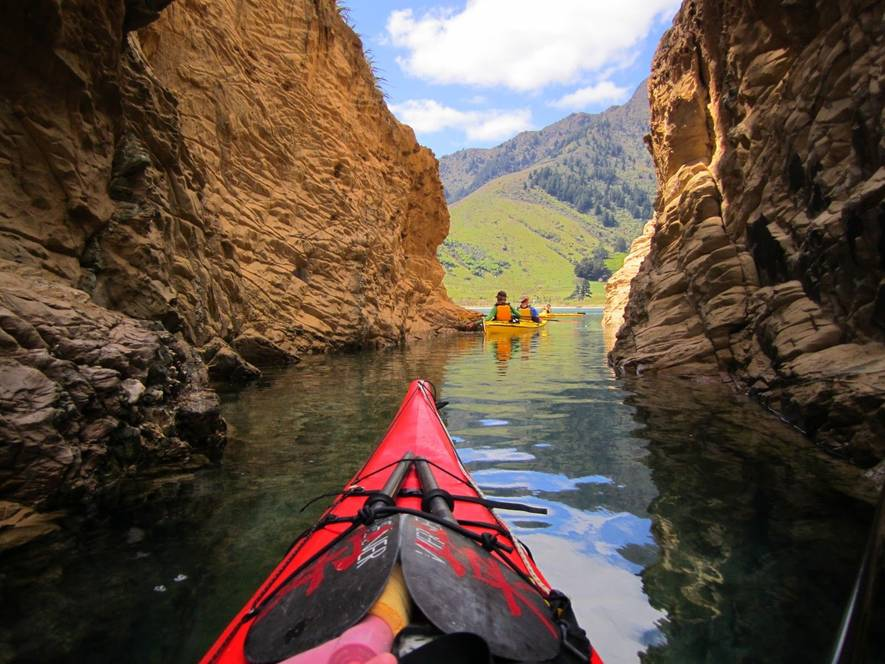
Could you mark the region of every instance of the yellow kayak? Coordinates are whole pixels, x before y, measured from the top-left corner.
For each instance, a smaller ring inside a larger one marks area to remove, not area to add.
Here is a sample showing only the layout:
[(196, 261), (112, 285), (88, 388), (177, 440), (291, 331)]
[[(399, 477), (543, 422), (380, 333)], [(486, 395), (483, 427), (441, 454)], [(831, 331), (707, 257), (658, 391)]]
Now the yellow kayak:
[(568, 317), (581, 317), (587, 314), (584, 312), (574, 312), (560, 313), (554, 312), (550, 313), (542, 312), (539, 315), (540, 318), (554, 319)]
[(537, 330), (545, 326), (548, 321), (542, 319), (538, 324), (530, 320), (526, 321), (521, 321), (514, 323), (503, 321), (484, 321), (483, 325), (485, 333), (506, 332), (517, 332)]

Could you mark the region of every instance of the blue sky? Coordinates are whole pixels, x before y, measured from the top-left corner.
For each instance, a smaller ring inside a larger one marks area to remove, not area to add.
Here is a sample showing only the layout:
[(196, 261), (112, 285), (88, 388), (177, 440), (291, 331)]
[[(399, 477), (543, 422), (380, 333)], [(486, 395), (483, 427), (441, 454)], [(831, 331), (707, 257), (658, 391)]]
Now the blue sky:
[(490, 147), (501, 143), (522, 131), (542, 128), (576, 111), (597, 112), (625, 101), (648, 74), (652, 57), (662, 33), (668, 28), (682, 0), (423, 0), (343, 0), (351, 23), (362, 38), (379, 75), (391, 109), (399, 119), (415, 129), (419, 141), (440, 156), (468, 147)]

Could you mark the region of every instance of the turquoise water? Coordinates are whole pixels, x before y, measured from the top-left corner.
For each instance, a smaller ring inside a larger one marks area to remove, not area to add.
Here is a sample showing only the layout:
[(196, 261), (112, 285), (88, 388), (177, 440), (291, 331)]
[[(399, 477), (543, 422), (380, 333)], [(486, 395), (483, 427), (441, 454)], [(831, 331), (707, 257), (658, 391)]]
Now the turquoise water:
[(760, 407), (716, 384), (673, 383), (648, 377), (636, 383), (617, 381), (606, 366), (599, 314), (551, 323), (535, 333), (489, 339), (466, 335), (420, 342), (405, 349), (313, 358), (223, 398), (232, 436), (222, 467), (189, 476), (147, 482), (122, 492), (116, 517), (109, 522), (70, 522), (66, 534), (1, 559), (0, 661), (73, 661), (189, 662), (197, 659), (284, 552), (291, 538), (323, 512), (325, 500), (298, 511), (311, 496), (338, 489), (352, 475), (384, 432), (410, 380), (420, 376), (434, 382), (449, 406), (442, 412), (466, 465), (485, 492), (548, 507), (547, 516), (502, 513), (529, 547), (551, 582), (571, 595), (579, 617), (606, 662), (809, 662), (825, 660), (859, 556), (872, 510), (837, 489), (846, 481), (837, 465)]

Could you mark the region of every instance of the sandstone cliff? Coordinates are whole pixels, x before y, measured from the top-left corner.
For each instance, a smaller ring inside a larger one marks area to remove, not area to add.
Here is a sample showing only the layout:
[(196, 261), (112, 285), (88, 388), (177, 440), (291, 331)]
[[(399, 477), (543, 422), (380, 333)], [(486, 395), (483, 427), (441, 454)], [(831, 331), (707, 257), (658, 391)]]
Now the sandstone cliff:
[(642, 263), (649, 250), (651, 240), (654, 234), (654, 220), (645, 224), (639, 237), (635, 238), (631, 244), (623, 265), (607, 280), (605, 288), (605, 303), (602, 322), (602, 328), (606, 349), (611, 350), (615, 342), (617, 333), (623, 324), (625, 311), (630, 292), (630, 285), (633, 279), (638, 273)]
[[(150, 69), (176, 99), (184, 143), (205, 181), (200, 202), (204, 218), (211, 219), (228, 243), (224, 248), (237, 268), (234, 288), (222, 285), (233, 277), (228, 269), (218, 285), (217, 315), (187, 323), (203, 332), (231, 338), (255, 332), (289, 352), (369, 345), (388, 345), (467, 321), (466, 314), (449, 302), (442, 285), (443, 271), (434, 254), (448, 232), (448, 215), (433, 153), (418, 145), (411, 129), (398, 123), (388, 110), (364, 56), (360, 40), (339, 16), (334, 2), (268, 0), (247, 2), (174, 2), (153, 25), (139, 35)], [(179, 298), (201, 300), (188, 274), (178, 275), (170, 264), (162, 283), (172, 283)], [(207, 301), (191, 309), (213, 311)], [(125, 292), (116, 301), (130, 300)]]
[(248, 361), (280, 363), (307, 352), (392, 344), (469, 324), (471, 316), (448, 301), (434, 252), (448, 231), (448, 216), (434, 156), (390, 115), (356, 36), (339, 15), (334, 0), (252, 2), (179, 0), (113, 0), (109, 2), (37, 0), (0, 6), (0, 161), (0, 361), (5, 363), (0, 396), (0, 496), (43, 508), (90, 495), (123, 475), (171, 460), (187, 466), (221, 451), (223, 427), (212, 392), (205, 392), (205, 369), (190, 347), (206, 344), (206, 360), (245, 376), (254, 370), (246, 364), (230, 365), (233, 345)]
[(885, 58), (885, 3), (880, 0), (798, 0), (780, 3), (758, 3), (745, 0), (686, 0), (656, 54), (649, 86), (652, 109), (651, 145), (659, 184), (654, 236), (631, 291), (623, 325), (610, 359), (620, 373), (652, 371), (686, 374), (726, 372), (818, 441), (866, 466), (885, 457), (885, 146), (882, 83)]

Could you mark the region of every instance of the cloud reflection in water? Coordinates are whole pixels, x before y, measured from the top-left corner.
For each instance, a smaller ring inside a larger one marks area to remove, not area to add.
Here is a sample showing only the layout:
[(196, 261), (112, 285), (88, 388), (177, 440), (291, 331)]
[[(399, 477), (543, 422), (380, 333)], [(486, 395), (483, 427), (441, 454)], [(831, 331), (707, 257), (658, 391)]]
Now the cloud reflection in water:
[[(500, 469), (485, 469), (470, 472), (476, 482), (484, 489), (524, 488), (536, 492), (551, 492), (576, 491), (581, 484), (613, 484), (613, 479), (600, 475), (591, 475), (574, 478), (569, 478), (562, 474), (555, 474), (536, 471), (524, 471)], [(460, 455), (464, 450), (459, 450)]]
[(507, 448), (459, 448), (458, 454), (462, 462), (466, 464), (478, 462), (494, 462), (505, 461), (509, 462), (520, 461), (529, 461), (537, 458), (532, 454), (518, 451), (515, 447), (509, 447)]

